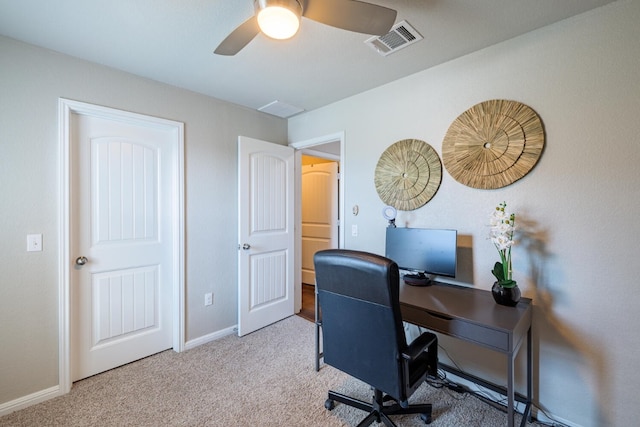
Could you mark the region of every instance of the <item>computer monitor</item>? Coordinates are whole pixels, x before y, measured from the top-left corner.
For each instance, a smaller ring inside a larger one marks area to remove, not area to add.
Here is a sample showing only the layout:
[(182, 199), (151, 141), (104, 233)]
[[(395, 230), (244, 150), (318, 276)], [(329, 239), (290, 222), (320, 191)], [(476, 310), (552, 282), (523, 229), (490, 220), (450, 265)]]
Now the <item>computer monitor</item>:
[[(445, 229), (401, 228), (388, 227), (386, 233), (386, 249), (385, 256), (396, 262), (400, 269), (415, 273), (408, 278), (417, 276), (426, 278), (426, 275), (435, 275), (455, 278), (457, 258), (457, 230)], [(405, 281), (410, 282), (405, 276)]]

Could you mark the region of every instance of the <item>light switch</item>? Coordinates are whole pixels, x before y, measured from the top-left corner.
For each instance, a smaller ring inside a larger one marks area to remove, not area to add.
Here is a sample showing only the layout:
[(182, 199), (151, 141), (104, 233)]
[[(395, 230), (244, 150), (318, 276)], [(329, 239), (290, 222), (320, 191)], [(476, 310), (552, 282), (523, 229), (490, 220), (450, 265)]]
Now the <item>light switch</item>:
[(354, 237), (357, 237), (358, 235), (358, 226), (357, 224), (353, 224), (352, 227), (351, 235)]
[(27, 251), (31, 252), (34, 251), (42, 251), (42, 234), (30, 234), (28, 235), (27, 236)]

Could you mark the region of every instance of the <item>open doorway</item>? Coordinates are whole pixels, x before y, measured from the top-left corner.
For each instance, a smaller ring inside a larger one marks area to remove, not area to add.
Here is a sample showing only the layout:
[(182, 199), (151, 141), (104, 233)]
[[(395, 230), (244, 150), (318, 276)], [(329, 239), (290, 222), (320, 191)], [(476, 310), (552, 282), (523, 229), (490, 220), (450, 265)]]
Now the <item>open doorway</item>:
[(332, 159), (302, 154), (301, 185), (301, 270), (302, 292), (302, 308), (299, 315), (309, 320), (315, 320), (315, 269), (313, 260), (315, 253), (322, 250), (338, 248), (339, 214), (338, 206), (339, 184), (339, 162)]
[[(296, 299), (295, 312), (306, 318), (313, 320), (314, 316), (315, 281), (309, 267), (312, 265), (313, 255), (320, 247), (326, 237), (318, 236), (319, 227), (314, 224), (310, 227), (304, 227), (303, 222), (303, 204), (310, 195), (303, 192), (302, 177), (305, 166), (312, 164), (321, 166), (313, 166), (319, 169), (325, 164), (334, 164), (339, 172), (338, 177), (343, 176), (344, 172), (344, 165), (342, 161), (344, 153), (344, 134), (340, 133), (305, 141), (290, 144), (296, 151), (296, 167), (297, 193), (300, 201), (296, 207), (296, 214), (298, 226), (296, 236), (296, 268), (295, 295)], [(344, 216), (343, 202), (344, 188), (344, 182), (341, 178), (333, 184), (337, 192), (337, 206), (331, 227), (333, 231), (337, 231), (337, 242), (334, 238), (329, 247), (339, 248), (344, 246), (344, 232), (341, 221)], [(324, 202), (317, 197), (317, 191), (311, 189), (312, 204), (324, 206)], [(313, 230), (311, 234), (305, 233), (309, 229)], [(318, 222), (316, 217), (310, 222)], [(303, 227), (305, 231), (303, 244)], [(331, 181), (325, 181), (327, 185)]]

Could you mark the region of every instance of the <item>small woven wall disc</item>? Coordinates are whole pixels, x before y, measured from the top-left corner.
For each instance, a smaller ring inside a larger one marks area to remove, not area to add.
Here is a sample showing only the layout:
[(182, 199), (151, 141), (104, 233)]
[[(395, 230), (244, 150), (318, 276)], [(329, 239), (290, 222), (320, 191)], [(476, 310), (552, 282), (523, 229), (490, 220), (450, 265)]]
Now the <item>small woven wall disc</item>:
[(475, 105), (459, 116), (450, 126), (443, 141), (442, 152), (444, 166), (454, 179), (463, 184), (473, 188), (486, 189), (497, 189), (511, 184), (526, 175), (534, 166), (541, 155), (544, 145), (544, 132), (542, 123), (538, 115), (529, 107), (516, 101), (500, 100), (490, 100)]
[(397, 142), (387, 148), (378, 161), (375, 171), (375, 184), (377, 192), (384, 203), (404, 211), (417, 209), (425, 204), (432, 198), (439, 188), (442, 177), (442, 166), (438, 154), (430, 145), (423, 141), (415, 139), (406, 139)]

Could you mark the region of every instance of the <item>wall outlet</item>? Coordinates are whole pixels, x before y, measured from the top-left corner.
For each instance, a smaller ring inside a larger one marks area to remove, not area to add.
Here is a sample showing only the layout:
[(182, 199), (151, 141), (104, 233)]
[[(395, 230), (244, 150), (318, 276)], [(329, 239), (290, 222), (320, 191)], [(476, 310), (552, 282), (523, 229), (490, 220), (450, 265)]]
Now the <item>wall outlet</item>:
[(27, 251), (31, 252), (34, 251), (42, 251), (42, 234), (30, 234), (28, 235), (27, 236)]
[(209, 306), (213, 304), (213, 293), (206, 293), (205, 295), (205, 299), (204, 304), (205, 306)]

